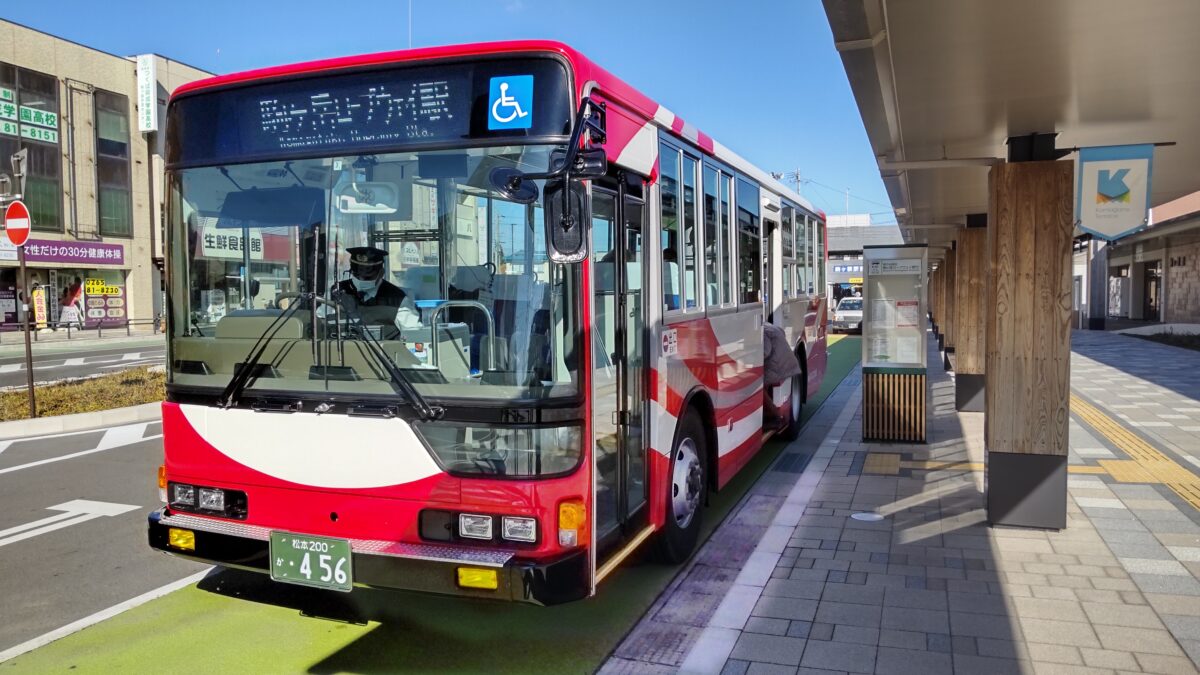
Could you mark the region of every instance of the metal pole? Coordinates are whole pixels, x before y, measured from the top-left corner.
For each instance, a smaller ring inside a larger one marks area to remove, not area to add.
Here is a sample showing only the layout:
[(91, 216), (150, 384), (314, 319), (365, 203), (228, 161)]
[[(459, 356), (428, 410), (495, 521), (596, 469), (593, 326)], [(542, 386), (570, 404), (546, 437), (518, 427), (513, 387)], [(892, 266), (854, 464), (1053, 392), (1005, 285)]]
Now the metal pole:
[(32, 296), (29, 287), (24, 246), (17, 247), (20, 267), (19, 271), (22, 281), (22, 290), (24, 297), (24, 339), (29, 411), (29, 416), (32, 420), (37, 417), (33, 369), (32, 352), (30, 336), (30, 314), (32, 310), (31, 302)]

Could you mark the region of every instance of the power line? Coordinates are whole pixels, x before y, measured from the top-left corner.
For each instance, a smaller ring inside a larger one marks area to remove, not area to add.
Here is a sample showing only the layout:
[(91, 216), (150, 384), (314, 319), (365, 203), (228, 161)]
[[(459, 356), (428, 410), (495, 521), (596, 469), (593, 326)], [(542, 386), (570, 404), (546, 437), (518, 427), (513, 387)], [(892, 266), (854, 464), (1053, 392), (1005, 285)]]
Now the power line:
[[(851, 193), (851, 198), (861, 201), (890, 209), (893, 208), (891, 204), (884, 203), (858, 196)], [(806, 181), (838, 192), (843, 193), (842, 189), (832, 187), (811, 179), (806, 179)]]

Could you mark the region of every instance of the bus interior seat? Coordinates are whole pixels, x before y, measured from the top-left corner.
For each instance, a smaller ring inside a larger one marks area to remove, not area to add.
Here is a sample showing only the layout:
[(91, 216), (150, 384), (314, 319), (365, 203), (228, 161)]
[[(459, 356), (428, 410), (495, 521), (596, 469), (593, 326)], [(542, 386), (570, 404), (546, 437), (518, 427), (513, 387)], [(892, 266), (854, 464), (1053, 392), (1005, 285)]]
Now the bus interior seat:
[[(257, 340), (279, 316), (287, 310), (273, 309), (240, 309), (229, 312), (217, 322), (213, 337), (221, 339), (242, 339)], [(310, 314), (308, 310), (298, 310), (279, 326), (274, 338), (281, 339), (303, 339), (306, 335), (305, 327)]]

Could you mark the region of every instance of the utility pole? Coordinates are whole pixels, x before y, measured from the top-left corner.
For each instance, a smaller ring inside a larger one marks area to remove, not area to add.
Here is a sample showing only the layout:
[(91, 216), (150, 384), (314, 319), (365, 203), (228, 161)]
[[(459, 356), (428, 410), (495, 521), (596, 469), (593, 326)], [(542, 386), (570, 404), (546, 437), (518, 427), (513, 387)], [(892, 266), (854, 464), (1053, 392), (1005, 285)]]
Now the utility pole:
[[(23, 149), (9, 157), (13, 171), (12, 179), (5, 175), (0, 182), (4, 189), (0, 196), (0, 206), (7, 204), (0, 212), (4, 214), (5, 233), (7, 237), (17, 248), (21, 289), (21, 297), (16, 298), (20, 312), (23, 316), (25, 359), (29, 414), (30, 419), (36, 418), (37, 414), (31, 345), (31, 331), (30, 316), (33, 311), (32, 296), (28, 278), (24, 248), (32, 222), (31, 216), (22, 202), (26, 183), (26, 172), (27, 150)], [(18, 190), (16, 194), (10, 193), (14, 181)], [(15, 224), (21, 223), (20, 230)]]

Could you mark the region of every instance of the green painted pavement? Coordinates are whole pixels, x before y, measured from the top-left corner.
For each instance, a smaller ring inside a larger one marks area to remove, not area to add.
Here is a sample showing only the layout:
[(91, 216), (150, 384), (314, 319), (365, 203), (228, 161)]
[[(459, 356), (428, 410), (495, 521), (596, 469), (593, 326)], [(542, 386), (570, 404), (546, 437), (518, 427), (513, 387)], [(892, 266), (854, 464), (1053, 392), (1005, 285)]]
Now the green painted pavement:
[[(635, 559), (613, 574), (592, 599), (550, 608), (361, 589), (349, 594), (322, 593), (274, 582), (255, 574), (226, 571), (0, 665), (3, 673), (72, 671), (82, 673), (144, 672), (167, 673), (224, 672), (340, 672), (589, 673), (595, 671), (681, 568)], [(705, 513), (705, 539), (778, 455), (784, 444), (773, 441), (714, 499)], [(859, 361), (859, 338), (830, 336), (828, 372), (819, 394), (804, 409), (805, 422)]]

